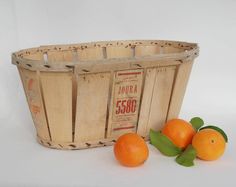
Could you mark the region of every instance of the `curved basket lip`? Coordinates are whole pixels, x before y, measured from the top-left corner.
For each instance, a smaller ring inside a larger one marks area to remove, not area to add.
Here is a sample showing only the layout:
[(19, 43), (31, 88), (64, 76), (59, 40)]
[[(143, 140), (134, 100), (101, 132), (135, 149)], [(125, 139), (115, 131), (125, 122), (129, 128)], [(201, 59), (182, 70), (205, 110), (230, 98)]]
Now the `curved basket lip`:
[[(120, 62), (129, 63), (134, 63), (138, 61), (164, 61), (168, 60), (179, 61), (187, 61), (190, 59), (192, 60), (198, 56), (199, 52), (199, 48), (197, 43), (192, 43), (180, 41), (162, 40), (115, 40), (111, 41), (101, 41), (71, 44), (47, 45), (43, 46), (25, 49), (12, 53), (12, 63), (16, 65), (22, 66), (27, 69), (42, 69), (50, 71), (56, 71), (60, 70), (67, 71), (72, 67), (78, 65), (86, 65), (86, 64), (90, 65), (96, 63), (103, 63), (105, 64), (113, 62), (114, 63), (122, 63)], [(75, 61), (62, 61), (46, 62), (46, 65), (44, 60), (37, 60), (26, 58), (24, 57), (31, 54), (40, 53), (46, 53), (49, 51), (70, 51), (95, 47), (108, 47), (128, 46), (132, 47), (139, 46), (146, 46), (154, 45), (158, 45), (162, 47), (168, 47), (172, 46), (178, 48), (183, 49), (183, 52), (159, 54), (144, 56), (124, 58), (106, 58), (99, 60), (87, 60), (83, 61), (79, 60)]]

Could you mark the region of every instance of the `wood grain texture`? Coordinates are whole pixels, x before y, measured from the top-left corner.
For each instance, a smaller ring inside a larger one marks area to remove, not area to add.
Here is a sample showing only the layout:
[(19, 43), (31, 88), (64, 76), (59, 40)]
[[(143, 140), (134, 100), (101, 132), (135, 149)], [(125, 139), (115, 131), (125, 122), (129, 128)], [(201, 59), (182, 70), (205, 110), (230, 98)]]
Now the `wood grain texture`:
[(157, 72), (156, 68), (148, 68), (146, 73), (146, 77), (145, 79), (143, 93), (139, 118), (137, 133), (142, 136), (145, 137), (147, 134), (147, 125), (149, 120), (151, 101), (152, 103), (152, 96), (155, 83), (156, 79)]
[(176, 47), (172, 47), (168, 46), (169, 47), (165, 46), (163, 48), (163, 53), (167, 54), (168, 53), (178, 53), (182, 51), (182, 49)]
[(157, 72), (156, 81), (154, 87), (151, 105), (150, 107), (150, 111), (149, 120), (147, 126), (147, 132), (149, 133), (150, 128), (151, 128), (157, 131), (157, 130), (161, 130), (161, 129), (166, 121), (167, 112), (168, 110), (171, 93), (174, 79), (175, 71), (175, 67), (169, 67), (167, 68), (157, 68)]
[(63, 61), (76, 61), (77, 59), (75, 58), (77, 58), (74, 51), (68, 50), (67, 51), (63, 51)]
[(103, 139), (105, 136), (106, 117), (107, 111), (107, 105), (109, 89), (110, 73), (101, 73), (97, 74), (91, 74), (78, 76), (77, 85), (77, 106), (76, 111), (75, 134), (75, 142), (85, 142), (91, 140), (96, 140)]
[(59, 141), (72, 142), (72, 72), (65, 73), (61, 73), (41, 72), (40, 75), (43, 93), (48, 121), (51, 134), (52, 141)]
[(157, 68), (153, 70), (149, 70), (147, 74), (146, 81), (145, 81), (147, 85), (145, 85), (142, 102), (140, 114), (140, 120), (138, 126), (138, 134), (145, 137), (148, 135), (150, 128), (154, 129), (155, 130), (160, 130), (163, 125), (165, 122), (167, 114), (170, 98), (174, 79), (175, 71), (175, 67), (168, 67), (166, 68)]
[(162, 52), (162, 48), (159, 46), (152, 45), (148, 46), (144, 46), (140, 45), (141, 46), (136, 46), (135, 49), (135, 56), (139, 57), (142, 56), (146, 56), (150, 55), (161, 54)]
[(72, 51), (69, 51), (70, 50), (66, 51), (51, 51), (47, 52), (48, 63), (49, 62), (56, 62), (71, 61), (76, 60), (74, 54), (76, 52)]
[(62, 62), (64, 60), (63, 56), (63, 52), (57, 51), (49, 51), (47, 52), (48, 62), (56, 62), (57, 61)]
[(37, 72), (33, 71), (25, 70), (27, 69), (18, 68), (21, 78), (29, 107), (33, 120), (38, 136), (44, 139), (49, 140), (50, 140), (50, 133), (48, 127), (47, 121), (44, 108), (40, 87), (39, 78), (38, 80)]
[(129, 57), (133, 57), (133, 49), (130, 47), (108, 47), (106, 48), (107, 56), (108, 60), (110, 58), (116, 58)]
[(41, 52), (35, 52), (26, 56), (26, 59), (37, 60), (43, 60), (43, 53)]
[(171, 98), (168, 114), (167, 119), (168, 120), (178, 117), (183, 100), (187, 85), (191, 71), (193, 63), (192, 61), (190, 62), (184, 63), (178, 66), (178, 68), (174, 84), (173, 92)]
[(78, 56), (78, 60), (82, 61), (87, 60), (97, 60), (105, 58), (103, 56), (103, 52), (102, 48), (87, 48), (85, 49), (79, 49), (77, 52)]

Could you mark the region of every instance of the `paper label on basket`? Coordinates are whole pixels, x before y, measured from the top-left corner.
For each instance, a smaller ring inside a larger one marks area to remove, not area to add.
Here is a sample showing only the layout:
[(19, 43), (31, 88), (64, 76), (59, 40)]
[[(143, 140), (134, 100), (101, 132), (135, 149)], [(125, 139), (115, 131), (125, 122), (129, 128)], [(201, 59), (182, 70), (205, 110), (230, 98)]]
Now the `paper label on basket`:
[(111, 133), (114, 134), (119, 134), (118, 130), (119, 131), (127, 131), (131, 132), (136, 130), (138, 114), (139, 110), (140, 97), (141, 93), (143, 76), (143, 70), (129, 70), (125, 71), (120, 71), (115, 73), (114, 78), (113, 84), (112, 103), (112, 108), (111, 129)]

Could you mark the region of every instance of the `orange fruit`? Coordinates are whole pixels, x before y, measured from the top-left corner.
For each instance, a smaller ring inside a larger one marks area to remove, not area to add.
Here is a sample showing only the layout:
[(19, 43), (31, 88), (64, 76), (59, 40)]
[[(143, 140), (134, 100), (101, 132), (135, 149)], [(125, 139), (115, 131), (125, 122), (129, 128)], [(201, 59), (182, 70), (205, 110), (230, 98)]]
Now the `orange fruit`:
[(138, 135), (134, 133), (128, 133), (119, 137), (115, 145), (114, 146), (114, 153), (116, 158), (121, 164), (125, 166), (132, 167), (138, 166), (142, 164), (147, 160), (149, 153), (149, 151), (145, 141)]
[(164, 126), (161, 132), (169, 138), (177, 147), (181, 148), (185, 148), (191, 143), (192, 139), (196, 132), (195, 130), (190, 123), (181, 119), (171, 119), (173, 120), (169, 120)]
[(217, 131), (212, 129), (203, 129), (196, 133), (197, 134), (193, 137), (192, 144), (192, 145), (196, 150), (198, 158), (202, 159), (203, 160), (215, 160), (219, 158), (224, 153), (226, 144), (224, 137)]

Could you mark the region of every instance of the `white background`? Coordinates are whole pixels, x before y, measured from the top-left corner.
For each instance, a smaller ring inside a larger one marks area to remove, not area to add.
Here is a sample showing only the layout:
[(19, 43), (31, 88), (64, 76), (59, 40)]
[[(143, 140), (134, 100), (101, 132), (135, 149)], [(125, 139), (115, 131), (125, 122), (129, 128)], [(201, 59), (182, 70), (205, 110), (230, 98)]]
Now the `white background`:
[[(190, 0), (166, 1), (156, 0), (151, 1), (125, 0), (76, 1), (42, 0), (0, 0), (0, 149), (0, 186), (120, 186), (208, 186), (236, 186), (235, 176), (236, 168), (236, 99), (236, 76), (235, 71), (236, 65), (236, 0)], [(223, 157), (217, 161), (212, 162), (196, 161), (196, 166), (191, 168), (185, 168), (178, 165), (170, 158), (164, 157), (150, 145), (150, 158), (143, 166), (136, 168), (126, 168), (119, 165), (113, 158), (112, 147), (100, 148), (78, 151), (62, 151), (47, 149), (37, 144), (35, 140), (35, 129), (27, 106), (19, 76), (15, 66), (11, 65), (10, 53), (17, 50), (47, 44), (75, 43), (88, 41), (107, 40), (118, 40), (120, 39), (157, 39), (180, 40), (199, 43), (200, 49), (200, 56), (196, 59), (190, 79), (180, 116), (187, 120), (194, 116), (201, 116), (208, 124), (215, 124), (221, 127), (228, 133), (229, 141), (226, 151)]]

